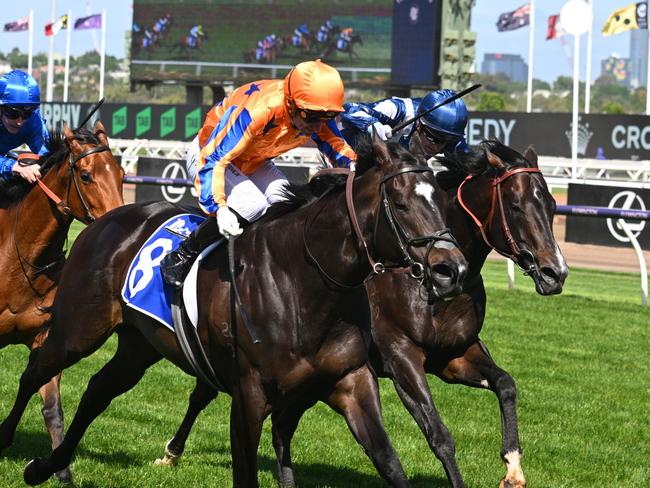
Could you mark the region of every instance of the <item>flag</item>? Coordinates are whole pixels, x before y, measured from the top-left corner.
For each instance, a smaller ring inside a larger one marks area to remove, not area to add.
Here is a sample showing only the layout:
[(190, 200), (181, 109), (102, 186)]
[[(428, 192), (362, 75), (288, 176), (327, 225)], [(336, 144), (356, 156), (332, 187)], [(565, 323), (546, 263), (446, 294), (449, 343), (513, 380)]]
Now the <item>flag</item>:
[(74, 27), (75, 30), (90, 29), (98, 29), (102, 28), (102, 14), (94, 14), (89, 16), (80, 18), (75, 20)]
[(68, 28), (68, 15), (63, 15), (53, 22), (45, 25), (45, 36), (53, 36), (57, 34), (60, 30)]
[(514, 30), (525, 26), (529, 24), (529, 20), (530, 8), (529, 4), (526, 4), (511, 12), (502, 13), (499, 17), (496, 25), (499, 32)]
[(619, 9), (610, 14), (602, 30), (603, 35), (608, 36), (621, 33), (629, 30), (638, 29), (648, 29), (647, 12), (647, 2), (638, 2)]
[(29, 16), (26, 16), (18, 20), (4, 24), (4, 32), (16, 32), (25, 31), (29, 29)]
[(551, 15), (548, 19), (548, 23), (546, 40), (550, 40), (558, 38), (563, 36), (567, 34), (567, 33), (562, 26), (560, 22), (559, 15)]

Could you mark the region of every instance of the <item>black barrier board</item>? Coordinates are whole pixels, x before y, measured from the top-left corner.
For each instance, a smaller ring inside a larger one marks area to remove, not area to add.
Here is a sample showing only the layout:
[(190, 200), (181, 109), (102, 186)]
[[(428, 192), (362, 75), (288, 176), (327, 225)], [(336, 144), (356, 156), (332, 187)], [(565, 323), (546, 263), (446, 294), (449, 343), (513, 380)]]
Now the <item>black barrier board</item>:
[[(522, 153), (528, 145), (533, 145), (539, 155), (571, 157), (571, 114), (537, 114), (498, 112), (473, 112), (470, 116), (466, 130), (466, 135), (469, 145), (475, 146), (485, 139), (497, 139)], [(194, 138), (201, 126), (210, 107), (202, 107), (187, 105), (145, 104), (125, 104), (105, 103), (90, 121), (89, 127), (98, 119), (102, 121), (109, 137), (125, 139), (156, 139), (186, 141)], [(632, 160), (650, 160), (650, 116), (589, 114), (579, 117), (578, 157)], [(55, 103), (43, 102), (41, 108), (49, 129), (58, 128), (64, 121), (76, 128), (94, 104), (88, 103)]]
[[(137, 184), (135, 202), (158, 201), (165, 200), (172, 203), (177, 203), (186, 205), (197, 206), (197, 194), (194, 187), (170, 185), (153, 185)], [(185, 166), (185, 161), (168, 159), (139, 157), (137, 176), (147, 176), (177, 179), (187, 179), (187, 174)], [(305, 166), (287, 165), (277, 165), (292, 183), (300, 184), (307, 183), (309, 176), (309, 168)]]
[[(125, 139), (145, 139), (190, 140), (194, 138), (203, 124), (208, 108), (188, 105), (144, 104), (124, 104), (104, 103), (87, 125), (90, 129), (96, 120), (101, 120), (109, 137)], [(46, 121), (48, 129), (60, 128), (63, 121), (75, 129), (94, 105), (90, 103), (59, 103), (43, 102), (40, 109)]]
[[(568, 194), (568, 205), (584, 205), (605, 207), (629, 210), (645, 210), (649, 208), (650, 200), (650, 190), (603, 186), (576, 184), (570, 184)], [(591, 244), (618, 247), (631, 247), (630, 241), (624, 232), (617, 224), (617, 219), (568, 216), (566, 223), (566, 241), (584, 244)], [(648, 228), (648, 222), (644, 220), (625, 220), (643, 249), (650, 250), (650, 232)]]

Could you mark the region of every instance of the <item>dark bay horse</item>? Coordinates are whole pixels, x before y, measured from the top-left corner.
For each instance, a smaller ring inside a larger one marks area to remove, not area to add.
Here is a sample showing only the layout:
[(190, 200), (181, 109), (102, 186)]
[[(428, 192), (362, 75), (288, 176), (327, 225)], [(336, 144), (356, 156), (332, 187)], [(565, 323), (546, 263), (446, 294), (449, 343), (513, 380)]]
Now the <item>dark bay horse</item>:
[[(367, 364), (370, 316), (364, 282), (381, 269), (412, 275), (415, 282), (433, 297), (446, 297), (459, 291), (467, 263), (447, 232), (444, 216), (446, 195), (438, 187), (433, 173), (398, 145), (374, 141), (372, 167), (360, 160), (354, 186), (348, 172), (346, 187), (330, 185), (328, 176), (314, 179), (311, 186), (324, 185), (320, 198), (295, 195), (290, 202), (273, 206), (266, 217), (248, 227), (238, 240), (234, 260), (241, 299), (258, 331), (262, 344), (255, 344), (233, 309), (226, 251), (222, 246), (204, 260), (198, 275), (198, 331), (222, 389), (232, 395), (231, 438), (234, 486), (257, 486), (257, 451), (263, 420), (271, 413), (278, 459), (289, 460), (289, 441), (303, 412), (320, 400), (344, 416), (356, 440), (360, 443), (382, 477), (395, 486), (409, 485), (400, 463), (383, 428), (376, 378)], [(48, 339), (32, 355), (22, 378), (14, 409), (0, 427), (0, 447), (6, 447), (30, 397), (46, 379), (98, 349), (115, 330), (119, 336), (116, 354), (91, 380), (63, 442), (47, 458), (34, 460), (25, 468), (25, 480), (30, 484), (41, 483), (69, 462), (88, 425), (118, 396), (135, 386), (148, 367), (165, 357), (188, 373), (193, 373), (173, 334), (147, 316), (125, 306), (119, 293), (129, 264), (153, 229), (182, 210), (166, 203), (130, 205), (115, 210), (82, 232), (73, 247), (56, 296)], [(294, 211), (279, 216), (284, 206)]]
[(353, 33), (349, 40), (342, 38), (340, 35), (332, 38), (327, 45), (322, 51), (320, 57), (325, 60), (332, 57), (331, 56), (337, 52), (347, 53), (350, 61), (360, 58), (354, 48), (355, 44), (363, 45), (363, 41), (359, 33)]
[[(63, 133), (51, 132), (50, 152), (42, 158), (41, 181), (52, 193), (52, 198), (38, 185), (31, 185), (21, 180), (8, 183), (0, 191), (0, 267), (3, 271), (0, 287), (0, 348), (12, 344), (23, 344), (32, 349), (40, 346), (48, 331), (43, 327), (50, 317), (50, 310), (65, 259), (64, 247), (69, 229), (73, 219), (88, 223), (112, 209), (122, 205), (122, 170), (110, 151), (102, 124), (98, 121), (92, 133), (84, 129), (72, 132), (66, 125)], [(63, 420), (59, 391), (59, 375), (54, 375), (39, 391), (43, 400), (43, 417), (55, 448), (63, 439)], [(64, 479), (69, 478), (69, 473), (60, 473)], [(58, 204), (54, 201), (57, 197), (63, 200)]]
[[(452, 299), (429, 304), (422, 298), (416, 285), (401, 275), (386, 274), (367, 282), (370, 304), (382, 304), (372, 308), (372, 332), (371, 363), (378, 375), (391, 378), (402, 401), (425, 435), (434, 453), (442, 462), (451, 485), (457, 487), (463, 486), (462, 477), (455, 460), (453, 439), (437, 413), (427, 382), (426, 374), (434, 374), (449, 383), (458, 383), (494, 391), (501, 404), (503, 437), (501, 455), (508, 470), (502, 482), (504, 486), (524, 487), (525, 480), (520, 464), (521, 453), (515, 404), (516, 390), (512, 377), (496, 365), (479, 338), (485, 315), (486, 297), (480, 271), (487, 256), (492, 248), (516, 261), (535, 282), (537, 291), (543, 295), (560, 293), (568, 270), (553, 236), (552, 225), (555, 203), (537, 166), (537, 156), (531, 148), (524, 156), (499, 143), (491, 141), (483, 143), (480, 153), (442, 162), (451, 168), (437, 177), (449, 191), (448, 222), (461, 247), (470, 267), (462, 294)], [(156, 463), (175, 464), (183, 452), (188, 435), (197, 416), (218, 393), (199, 381), (191, 396), (187, 413), (178, 431), (165, 447), (165, 457)], [(291, 478), (285, 466), (286, 480)]]

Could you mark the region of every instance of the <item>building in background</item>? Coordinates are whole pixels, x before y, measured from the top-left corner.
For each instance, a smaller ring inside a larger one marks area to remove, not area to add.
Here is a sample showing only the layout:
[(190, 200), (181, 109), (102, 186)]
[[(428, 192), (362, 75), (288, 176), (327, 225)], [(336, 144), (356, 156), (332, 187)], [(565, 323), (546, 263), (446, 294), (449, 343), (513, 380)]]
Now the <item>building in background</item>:
[(648, 29), (636, 29), (630, 31), (630, 51), (629, 82), (628, 86), (634, 88), (647, 86), (648, 40)]
[(514, 82), (527, 83), (528, 66), (521, 55), (515, 54), (486, 53), (483, 59), (481, 69), (481, 73), (486, 74), (505, 74)]
[(623, 58), (616, 54), (613, 54), (601, 62), (601, 76), (612, 76), (619, 84), (630, 87), (633, 79), (631, 72), (633, 64), (632, 60), (627, 58)]

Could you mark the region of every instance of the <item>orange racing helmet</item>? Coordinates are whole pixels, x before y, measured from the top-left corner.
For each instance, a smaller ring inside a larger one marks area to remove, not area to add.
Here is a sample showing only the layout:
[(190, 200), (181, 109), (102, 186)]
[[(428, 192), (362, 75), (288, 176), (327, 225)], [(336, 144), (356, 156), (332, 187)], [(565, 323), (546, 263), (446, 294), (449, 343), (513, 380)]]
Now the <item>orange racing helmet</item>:
[(344, 85), (337, 70), (318, 59), (314, 61), (306, 61), (295, 66), (286, 77), (284, 83), (284, 93), (286, 102), (302, 110), (317, 112), (343, 112)]

